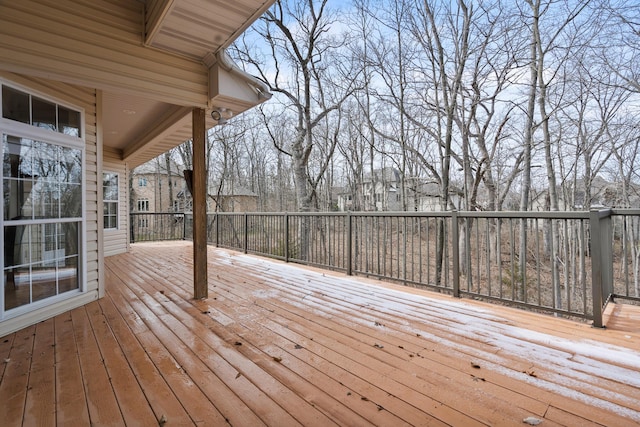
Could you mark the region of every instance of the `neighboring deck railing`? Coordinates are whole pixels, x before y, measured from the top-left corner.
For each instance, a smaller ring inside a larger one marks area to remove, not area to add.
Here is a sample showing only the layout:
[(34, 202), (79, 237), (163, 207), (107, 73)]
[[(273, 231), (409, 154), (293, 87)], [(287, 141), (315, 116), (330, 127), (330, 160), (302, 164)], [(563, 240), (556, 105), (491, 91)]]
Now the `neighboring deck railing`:
[[(640, 247), (640, 210), (623, 210), (601, 209), (588, 212), (454, 212), (402, 213), (376, 212), (340, 213), (218, 213), (208, 215), (208, 242), (212, 245), (304, 264), (393, 281), (412, 286), (426, 287), (459, 296), (487, 299), (511, 305), (594, 320), (594, 326), (603, 327), (602, 314), (607, 302), (616, 297), (640, 302), (639, 275)], [(191, 215), (184, 216), (184, 237), (192, 236)]]

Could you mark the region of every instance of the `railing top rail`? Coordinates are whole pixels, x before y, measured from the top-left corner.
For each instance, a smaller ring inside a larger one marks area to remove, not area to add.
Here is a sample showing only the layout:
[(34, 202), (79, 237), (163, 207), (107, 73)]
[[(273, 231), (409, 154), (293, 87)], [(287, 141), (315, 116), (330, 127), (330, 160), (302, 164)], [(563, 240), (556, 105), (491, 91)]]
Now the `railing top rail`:
[(541, 219), (585, 219), (589, 218), (589, 211), (460, 211), (457, 216), (462, 217), (487, 218), (508, 218)]
[(150, 216), (159, 216), (174, 215), (179, 216), (190, 215), (193, 213), (189, 212), (130, 212), (130, 215), (135, 216), (141, 216), (145, 215)]
[(640, 215), (640, 209), (622, 208), (613, 208), (612, 211), (612, 215)]
[[(424, 218), (437, 217), (449, 217), (455, 212), (458, 217), (481, 218), (485, 218), (548, 219), (589, 219), (590, 211), (439, 211), (422, 212), (388, 211), (381, 212), (357, 211), (352, 212), (347, 212), (234, 212), (218, 212), (217, 215), (228, 216), (248, 215), (251, 216), (310, 216), (308, 217), (345, 216), (350, 215), (354, 217), (420, 217)], [(603, 216), (609, 215), (611, 210), (604, 210)], [(624, 211), (624, 214), (634, 214), (633, 211)], [(639, 209), (636, 214), (640, 213)]]

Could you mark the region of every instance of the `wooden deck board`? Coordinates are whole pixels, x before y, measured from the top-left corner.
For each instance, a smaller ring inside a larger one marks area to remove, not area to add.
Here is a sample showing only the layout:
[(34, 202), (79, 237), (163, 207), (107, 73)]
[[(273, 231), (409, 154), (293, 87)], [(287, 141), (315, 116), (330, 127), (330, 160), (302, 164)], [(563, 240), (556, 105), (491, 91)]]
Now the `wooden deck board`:
[(56, 345), (55, 349), (57, 362), (55, 367), (56, 387), (56, 419), (58, 425), (89, 425), (90, 423), (87, 400), (84, 387), (77, 346), (73, 329), (71, 313), (66, 313), (55, 318)]
[(53, 318), (36, 325), (35, 336), (40, 337), (39, 339), (35, 339), (31, 361), (25, 406), (24, 419), (24, 425), (51, 425), (55, 424), (55, 375), (54, 371), (55, 363), (55, 343), (54, 322)]
[[(224, 418), (202, 391), (193, 381), (171, 354), (165, 345), (146, 325), (140, 316), (120, 293), (115, 289), (108, 294), (114, 303), (140, 344), (138, 351), (144, 351), (148, 356), (153, 364), (195, 424), (203, 424), (207, 422), (213, 425), (224, 425), (226, 422)], [(174, 419), (169, 417), (170, 412), (166, 411), (166, 419)]]
[(114, 426), (123, 425), (124, 421), (101, 354), (99, 349), (89, 317), (85, 306), (74, 310), (71, 313), (73, 328), (86, 398), (90, 421), (93, 425), (105, 425)]
[(593, 329), (587, 324), (404, 287), (209, 248), (209, 299), (193, 301), (192, 244), (182, 242), (133, 245), (132, 252), (106, 259), (107, 294), (104, 299), (0, 339), (0, 355), (6, 360), (0, 369), (0, 412), (3, 425), (56, 425), (117, 425), (157, 425), (162, 418), (169, 425), (260, 425), (349, 426), (454, 425), (503, 426), (520, 425), (529, 416), (544, 420), (544, 426), (631, 426), (640, 424), (640, 380), (636, 364), (640, 358), (640, 308), (617, 305), (608, 311), (607, 329)]
[(15, 333), (12, 340), (13, 344), (8, 354), (8, 357), (3, 361), (6, 366), (0, 387), (0, 418), (5, 426), (21, 426), (23, 420), (29, 376), (29, 372), (31, 365), (31, 356), (33, 349), (35, 333), (35, 325), (19, 331)]
[[(454, 368), (469, 375), (463, 375), (463, 378), (471, 379), (475, 377), (476, 380), (482, 377), (481, 384), (476, 387), (483, 390), (487, 385), (495, 382), (496, 375), (490, 371), (493, 377), (482, 376), (471, 367), (471, 362), (480, 365), (491, 364), (492, 355), (496, 349), (482, 350), (486, 345), (481, 339), (477, 339), (473, 345), (468, 345), (471, 340), (475, 340), (473, 336), (465, 337), (461, 335), (462, 339), (466, 338), (467, 350), (467, 354), (462, 353), (459, 358), (453, 358), (450, 360), (461, 360), (462, 364), (458, 363)], [(507, 379), (507, 385), (503, 377), (500, 381), (505, 389), (497, 392), (502, 395), (506, 402), (514, 403), (520, 395), (516, 394), (520, 384), (518, 381)], [(637, 396), (638, 389), (633, 387), (617, 384), (610, 385), (610, 389), (607, 390), (607, 378), (596, 378), (592, 380), (587, 376), (581, 379), (582, 381), (589, 380), (597, 387), (606, 391), (611, 391), (617, 388), (624, 387), (630, 388), (627, 392), (632, 400)], [(330, 313), (332, 318), (343, 322), (347, 322), (355, 317), (362, 316), (354, 310), (348, 310), (340, 311)], [(525, 370), (534, 373), (536, 378), (544, 378), (543, 367), (537, 368), (533, 366), (525, 360), (520, 362), (520, 365), (524, 367), (520, 372), (524, 378), (527, 375)], [(548, 404), (562, 404), (562, 399), (551, 398), (545, 403), (536, 405), (537, 409), (524, 407), (524, 409), (540, 414), (541, 410), (546, 410)], [(394, 316), (388, 317), (378, 315), (366, 317), (365, 322), (373, 326), (376, 322), (382, 326), (382, 322), (392, 321)], [(451, 325), (445, 322), (445, 326), (442, 331), (441, 337), (433, 338), (435, 342), (451, 334), (451, 330), (455, 330)], [(419, 356), (413, 360), (426, 360), (432, 354), (437, 356), (440, 353), (433, 351), (437, 348), (433, 347), (432, 349), (427, 348), (426, 357), (417, 352)], [(436, 314), (432, 311), (430, 312), (431, 320), (429, 324), (431, 328), (430, 334), (434, 333), (433, 327), (437, 328), (438, 319)], [(343, 336), (349, 336), (354, 329), (348, 323), (342, 326), (341, 332)], [(308, 325), (302, 325), (304, 321), (301, 315), (298, 319), (292, 319), (293, 324), (300, 325), (303, 330), (312, 328)], [(360, 347), (358, 354), (369, 353), (372, 351), (370, 347), (372, 341), (361, 348)], [(314, 306), (313, 301), (314, 295), (305, 295), (305, 306)], [(502, 364), (502, 368), (512, 368), (514, 364), (514, 360), (510, 358)], [(319, 309), (326, 306), (327, 301), (321, 301), (314, 308)], [(325, 292), (331, 295), (332, 297), (339, 296), (339, 292), (333, 292), (326, 290)], [(598, 417), (599, 411), (593, 409), (590, 416)], [(389, 346), (387, 341), (379, 341), (379, 343), (384, 345), (388, 348), (393, 348), (393, 346)], [(454, 336), (447, 339), (450, 341), (456, 341), (460, 337), (454, 334)], [(463, 392), (457, 391), (452, 399), (462, 396)], [(420, 340), (427, 338), (427, 334), (423, 331), (420, 337)], [(430, 374), (431, 379), (432, 379), (440, 374)], [(470, 408), (465, 412), (470, 413), (475, 413)], [(494, 424), (500, 420), (494, 419), (490, 422)], [(338, 326), (334, 326), (329, 329), (338, 330)], [(486, 360), (481, 358), (484, 351)], [(475, 401), (471, 396), (467, 401)], [(235, 281), (231, 281), (231, 283), (237, 283), (238, 276)], [(548, 347), (552, 348), (554, 344), (550, 343)], [(443, 314), (441, 319), (446, 318), (446, 314)], [(488, 402), (496, 402), (492, 398)], [(393, 368), (394, 370), (396, 365), (390, 364)], [(441, 367), (437, 370), (441, 373), (442, 369)], [(633, 376), (633, 370), (628, 373)], [(454, 388), (450, 382), (449, 388)], [(433, 384), (437, 388), (440, 384)], [(572, 357), (568, 353), (567, 358)], [(288, 293), (295, 293), (295, 291), (291, 291)], [(336, 303), (330, 305), (335, 307)], [(347, 344), (348, 347), (354, 344)], [(427, 372), (434, 372), (428, 369)], [(390, 326), (386, 322), (385, 326)], [(481, 391), (486, 394), (486, 390)], [(604, 414), (605, 419), (608, 414)], [(374, 340), (374, 336), (372, 335), (372, 340)], [(404, 344), (403, 347), (408, 347)]]

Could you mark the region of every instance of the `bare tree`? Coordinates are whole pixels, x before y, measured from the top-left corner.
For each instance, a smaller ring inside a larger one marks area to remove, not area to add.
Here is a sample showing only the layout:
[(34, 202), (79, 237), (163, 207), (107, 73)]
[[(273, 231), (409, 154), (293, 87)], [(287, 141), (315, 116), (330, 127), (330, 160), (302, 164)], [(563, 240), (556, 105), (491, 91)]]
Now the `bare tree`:
[[(267, 83), (272, 91), (281, 95), (282, 108), (291, 119), (286, 122), (292, 130), (292, 138), (288, 140), (273, 140), (278, 150), (292, 159), (298, 206), (299, 211), (308, 211), (312, 208), (317, 186), (328, 167), (335, 148), (333, 138), (323, 139), (323, 132), (314, 133), (321, 123), (328, 124), (332, 115), (353, 92), (357, 81), (349, 60), (337, 57), (338, 53), (348, 40), (331, 28), (338, 20), (327, 7), (328, 0), (317, 1), (311, 0), (302, 1), (280, 0), (262, 17), (260, 25), (254, 26), (256, 32), (266, 44), (270, 54), (266, 57), (261, 57), (250, 48), (250, 44), (246, 36), (237, 52), (246, 63), (250, 63), (263, 80)], [(309, 162), (312, 157), (317, 161), (314, 176), (310, 175)], [(324, 155), (315, 154), (322, 144)]]

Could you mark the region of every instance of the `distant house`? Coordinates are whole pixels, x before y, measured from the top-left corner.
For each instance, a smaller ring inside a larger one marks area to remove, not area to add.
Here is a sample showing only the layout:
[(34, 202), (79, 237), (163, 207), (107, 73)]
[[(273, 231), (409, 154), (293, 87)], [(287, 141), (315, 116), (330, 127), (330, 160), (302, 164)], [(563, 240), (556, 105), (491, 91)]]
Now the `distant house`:
[[(604, 207), (619, 208), (636, 208), (640, 207), (640, 186), (632, 184), (627, 188), (628, 192), (626, 199), (623, 193), (623, 185), (618, 182), (610, 182), (598, 175), (591, 181), (589, 201), (585, 189), (585, 184), (583, 179), (576, 180), (575, 183), (565, 183), (564, 188), (558, 185), (557, 194), (558, 194), (559, 210), (588, 210), (592, 208)], [(545, 189), (532, 195), (531, 210), (544, 211), (550, 209), (549, 191)]]
[[(400, 192), (397, 190), (401, 187), (400, 173), (397, 169), (390, 167), (376, 170), (371, 174), (366, 175), (362, 182), (356, 184), (358, 189), (355, 191), (362, 195), (362, 210), (367, 211), (396, 211), (402, 208)], [(340, 210), (349, 210), (353, 205), (355, 194), (351, 193), (347, 188), (338, 195), (338, 206)]]
[[(217, 194), (218, 185), (214, 183), (210, 183), (208, 187), (207, 204), (207, 213), (220, 212), (254, 212), (258, 210), (258, 196), (250, 190), (243, 187), (235, 187), (232, 189), (228, 189), (224, 185), (221, 193)], [(189, 189), (185, 188), (176, 194), (176, 204), (183, 209), (178, 212), (190, 212), (192, 209), (192, 198)]]
[(345, 187), (334, 187), (332, 192), (336, 197), (336, 205), (338, 210), (343, 212), (348, 211), (354, 210), (354, 195), (346, 185)]
[(575, 190), (569, 186), (571, 192), (572, 190), (573, 204), (570, 199), (566, 204), (563, 200), (563, 196), (562, 192), (559, 193), (560, 203), (567, 207), (572, 205), (573, 209), (588, 209), (592, 207), (633, 208), (640, 207), (640, 187), (632, 183), (627, 189), (629, 192), (627, 200), (623, 194), (623, 185), (618, 182), (610, 182), (597, 175), (591, 182), (591, 190), (590, 201), (586, 200), (587, 196), (585, 188), (584, 180), (577, 180), (575, 184)]
[[(355, 197), (362, 197), (361, 210), (368, 211), (403, 211), (402, 194), (402, 188), (403, 184), (400, 172), (394, 168), (389, 167), (377, 170), (372, 174), (367, 175), (363, 181), (356, 185), (357, 193), (352, 192), (348, 187), (341, 187), (337, 193), (337, 201), (338, 209), (342, 211), (353, 210), (356, 205)], [(437, 182), (422, 178), (405, 178), (404, 185), (407, 211), (425, 212), (441, 210), (440, 186)], [(459, 196), (452, 194), (453, 199), (455, 205)]]
[(438, 211), (442, 210), (441, 202), (440, 187), (438, 183), (433, 181), (423, 182), (419, 182), (408, 186), (406, 194), (407, 200), (407, 210), (410, 211), (423, 212)]
[(221, 195), (215, 194), (211, 194), (211, 188), (208, 196), (213, 202), (214, 211), (229, 212), (254, 212), (258, 210), (258, 195), (246, 188), (242, 187), (236, 187), (232, 189), (227, 189), (225, 186)]
[(152, 160), (135, 168), (132, 173), (130, 193), (131, 201), (131, 212), (184, 212), (184, 206), (177, 197), (178, 194), (186, 189), (186, 183), (183, 176), (182, 170), (183, 168), (172, 161), (170, 163), (170, 170), (168, 170), (164, 163), (158, 164), (157, 160)]

